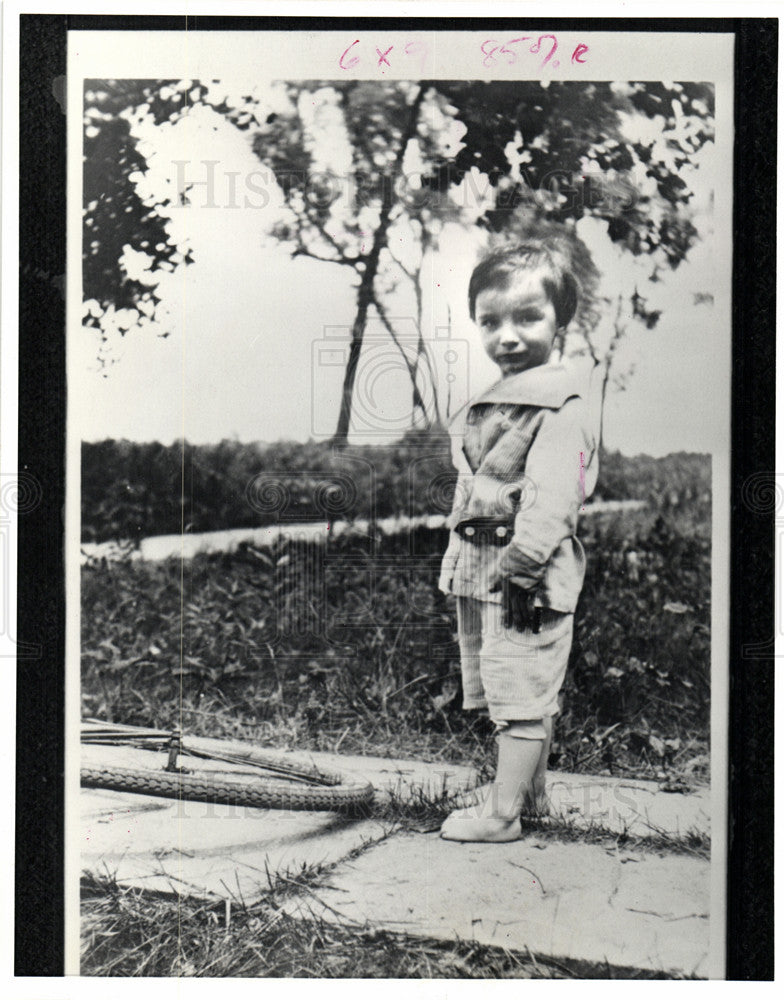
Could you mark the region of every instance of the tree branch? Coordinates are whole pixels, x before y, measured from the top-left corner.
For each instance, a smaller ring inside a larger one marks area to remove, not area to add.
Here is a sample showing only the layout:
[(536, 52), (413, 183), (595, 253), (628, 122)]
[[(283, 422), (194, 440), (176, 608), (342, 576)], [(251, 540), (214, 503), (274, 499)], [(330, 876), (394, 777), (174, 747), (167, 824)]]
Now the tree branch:
[(423, 302), (423, 292), (421, 279), (423, 262), (430, 245), (430, 241), (426, 228), (420, 220), (410, 220), (419, 222), (421, 251), (419, 265), (416, 269), (409, 270), (395, 254), (388, 243), (386, 248), (390, 257), (400, 270), (411, 282), (413, 286), (416, 299), (418, 340), (417, 347), (417, 359), (410, 369), (412, 384), (416, 387), (416, 380), (419, 369), (419, 359), (424, 356), (434, 396), (435, 423), (441, 425), (441, 418), (435, 374), (430, 356), (425, 346), (422, 334)]
[(333, 258), (323, 257), (308, 250), (303, 246), (299, 246), (291, 254), (292, 257), (304, 256), (321, 262), (338, 264), (339, 265), (355, 267), (355, 259), (345, 257), (337, 258)]
[(387, 330), (395, 345), (399, 350), (408, 370), (412, 382), (414, 405), (420, 409), (428, 426), (430, 422), (424, 401), (416, 381), (417, 366), (409, 360), (401, 343), (392, 326), (385, 309), (378, 300), (374, 292), (371, 297), (371, 301), (379, 316), (383, 325)]
[[(297, 246), (291, 257), (305, 256), (318, 261), (355, 267), (356, 262), (359, 258), (348, 257), (338, 243), (324, 230), (324, 224), (315, 219), (311, 218), (306, 209), (302, 211), (297, 209), (295, 205), (289, 202), (288, 207), (296, 220), (296, 232)], [(337, 251), (337, 257), (327, 257), (310, 250), (306, 245), (303, 235), (306, 231), (308, 226), (312, 227)]]
[(391, 247), (388, 244), (386, 248), (392, 260), (406, 277), (413, 282), (416, 280), (416, 272), (409, 270), (402, 262), (392, 251)]
[[(369, 303), (375, 297), (374, 286), (382, 247), (386, 244), (390, 213), (393, 207), (392, 185), (384, 185), (379, 219), (370, 251), (363, 259), (366, 268), (362, 271), (358, 294), (358, 310), (352, 329), (352, 337), (346, 369), (336, 431), (332, 442), (335, 447), (342, 448), (347, 443), (354, 386), (363, 341)], [(393, 178), (400, 170), (409, 138), (414, 134), (425, 89), (420, 86), (408, 113), (407, 125), (401, 140), (392, 171)]]
[(348, 263), (354, 263), (362, 258), (361, 256), (349, 257), (345, 254), (345, 250), (335, 239), (332, 235), (327, 232), (324, 223), (317, 219), (309, 218), (308, 221), (315, 227), (324, 240), (330, 244), (342, 258)]
[(594, 367), (598, 367), (601, 362), (598, 354), (589, 334), (585, 333), (583, 339), (587, 346), (589, 355), (593, 363)]

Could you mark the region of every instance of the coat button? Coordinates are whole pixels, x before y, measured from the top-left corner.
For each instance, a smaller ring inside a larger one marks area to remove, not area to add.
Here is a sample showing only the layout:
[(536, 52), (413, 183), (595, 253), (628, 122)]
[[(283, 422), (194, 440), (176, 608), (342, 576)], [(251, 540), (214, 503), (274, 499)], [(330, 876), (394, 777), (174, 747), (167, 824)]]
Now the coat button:
[(508, 529), (504, 526), (500, 526), (496, 528), (495, 533), (498, 538), (505, 538), (508, 533)]
[(475, 528), (471, 526), (465, 526), (464, 532), (466, 537), (473, 537), (475, 533)]

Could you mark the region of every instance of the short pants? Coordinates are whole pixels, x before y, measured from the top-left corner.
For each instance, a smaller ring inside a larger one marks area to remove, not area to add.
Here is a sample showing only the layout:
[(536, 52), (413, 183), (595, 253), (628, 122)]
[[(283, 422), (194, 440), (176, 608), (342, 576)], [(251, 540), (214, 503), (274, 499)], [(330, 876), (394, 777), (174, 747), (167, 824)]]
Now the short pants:
[(503, 626), (503, 609), (501, 605), (468, 597), (457, 597), (458, 632), (464, 700), (463, 709), (487, 709), (492, 720), (497, 723), (512, 721), (539, 720), (559, 714), (558, 694), (563, 683), (572, 642), (574, 614), (543, 608), (540, 632), (535, 634), (530, 628), (522, 632)]

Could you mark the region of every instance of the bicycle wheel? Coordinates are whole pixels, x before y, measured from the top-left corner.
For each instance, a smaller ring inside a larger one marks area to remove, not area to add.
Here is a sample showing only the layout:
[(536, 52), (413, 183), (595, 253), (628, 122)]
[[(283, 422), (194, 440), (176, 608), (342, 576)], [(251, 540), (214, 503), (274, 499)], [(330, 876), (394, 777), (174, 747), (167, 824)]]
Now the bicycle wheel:
[[(370, 804), (374, 791), (372, 784), (334, 773), (322, 771), (312, 765), (244, 745), (209, 739), (185, 739), (180, 769), (173, 771), (166, 770), (167, 754), (163, 749), (153, 750), (132, 746), (108, 746), (94, 743), (82, 746), (81, 784), (85, 787), (102, 788), (184, 800), (277, 809), (322, 811), (347, 810)], [(277, 772), (271, 776), (260, 776), (250, 767), (263, 767)]]

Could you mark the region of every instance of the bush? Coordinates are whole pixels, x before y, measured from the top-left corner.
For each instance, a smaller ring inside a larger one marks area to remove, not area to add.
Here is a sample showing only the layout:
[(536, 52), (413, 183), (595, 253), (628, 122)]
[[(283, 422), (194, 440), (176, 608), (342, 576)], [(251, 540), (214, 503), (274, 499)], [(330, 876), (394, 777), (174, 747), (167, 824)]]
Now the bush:
[[(146, 444), (110, 440), (82, 445), (82, 540), (87, 542), (125, 540), (184, 531), (199, 532), (301, 521), (369, 519), (405, 514), (410, 516), (449, 512), (456, 475), (451, 462), (448, 435), (414, 430), (390, 446), (357, 446), (339, 452), (322, 443), (241, 444), (233, 440), (206, 446)], [(710, 498), (710, 457), (681, 453), (660, 459), (607, 453), (601, 457), (597, 499), (642, 499), (659, 510), (695, 511), (695, 524), (699, 521)]]
[[(319, 748), (328, 736), (350, 735), (343, 749), (400, 753), (438, 732), (468, 733), (472, 725), (460, 710), (459, 665), (452, 605), (434, 586), (446, 531), (422, 531), (413, 536), (332, 539), (327, 546), (288, 542), (264, 551), (247, 545), (232, 555), (200, 556), (187, 563), (97, 563), (83, 569), (83, 695), (85, 712), (126, 722), (162, 726), (176, 723), (184, 710), (189, 727), (204, 731), (210, 711), (223, 712), (244, 724), (267, 727), (273, 741), (285, 734), (298, 745)], [(660, 769), (688, 747), (704, 750), (709, 717), (710, 647), (710, 540), (707, 526), (696, 533), (690, 516), (638, 511), (596, 516), (583, 524), (589, 566), (576, 620), (576, 632), (552, 761), (564, 768), (628, 772)], [(453, 741), (452, 756), (465, 752)]]
[(198, 532), (301, 521), (343, 520), (448, 512), (454, 478), (447, 436), (413, 432), (398, 443), (384, 447), (363, 446), (337, 451), (324, 444), (279, 442), (267, 446), (226, 441), (214, 446), (142, 444), (113, 440), (82, 444), (82, 540), (88, 542), (131, 539), (187, 531)]

